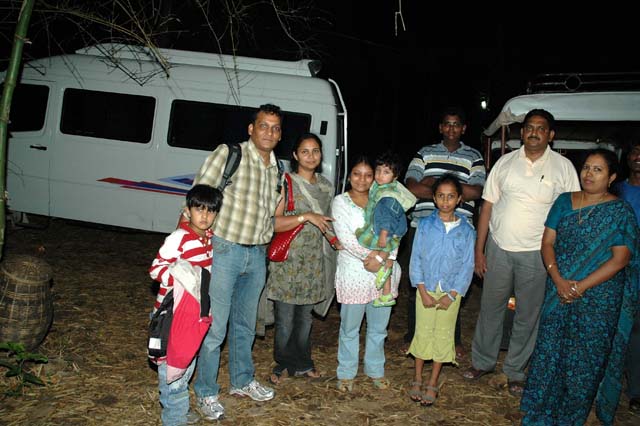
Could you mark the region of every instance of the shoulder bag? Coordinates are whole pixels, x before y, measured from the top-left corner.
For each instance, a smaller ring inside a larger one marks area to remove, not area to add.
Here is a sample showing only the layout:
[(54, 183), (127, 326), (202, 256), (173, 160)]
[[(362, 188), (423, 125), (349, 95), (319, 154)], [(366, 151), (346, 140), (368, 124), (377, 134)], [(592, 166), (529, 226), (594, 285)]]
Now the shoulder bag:
[[(267, 256), (270, 261), (275, 262), (282, 262), (288, 259), (290, 244), (296, 236), (302, 229), (305, 223), (301, 223), (290, 230), (275, 233), (268, 248)], [(286, 172), (284, 176), (286, 189), (285, 196), (287, 205), (285, 212), (291, 212), (295, 210), (291, 177)]]

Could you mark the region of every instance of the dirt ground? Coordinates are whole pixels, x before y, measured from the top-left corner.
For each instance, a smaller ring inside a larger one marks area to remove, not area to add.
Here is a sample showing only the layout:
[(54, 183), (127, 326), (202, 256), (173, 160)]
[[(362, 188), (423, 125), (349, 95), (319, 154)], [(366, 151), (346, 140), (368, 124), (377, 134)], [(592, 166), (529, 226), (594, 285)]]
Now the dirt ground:
[[(0, 397), (0, 425), (160, 425), (156, 372), (149, 367), (146, 355), (146, 327), (154, 296), (147, 270), (165, 235), (134, 232), (61, 220), (48, 220), (36, 216), (34, 224), (44, 229), (18, 228), (8, 230), (5, 254), (39, 254), (53, 267), (54, 322), (51, 330), (38, 351), (49, 357), (49, 363), (35, 367), (34, 372), (48, 383), (45, 387), (29, 387), (21, 397)], [(231, 425), (456, 425), (510, 425), (519, 423), (519, 399), (509, 395), (506, 389), (506, 378), (500, 374), (484, 377), (476, 383), (464, 382), (459, 372), (470, 365), (469, 356), (460, 362), (460, 367), (446, 366), (443, 371), (441, 394), (433, 408), (423, 408), (409, 400), (407, 393), (413, 370), (413, 360), (398, 353), (406, 325), (406, 295), (402, 294), (392, 314), (386, 346), (386, 375), (393, 385), (387, 390), (376, 390), (366, 376), (359, 373), (353, 393), (340, 393), (334, 388), (339, 320), (338, 305), (333, 305), (327, 318), (314, 320), (313, 337), (313, 356), (324, 377), (318, 381), (290, 378), (277, 387), (275, 400), (263, 403), (228, 396), (227, 351), (223, 351), (219, 380), (222, 387), (221, 401), (225, 406), (228, 416), (220, 423)], [(272, 365), (273, 329), (268, 327), (266, 337), (257, 339), (253, 352), (258, 380), (265, 382)], [(469, 348), (479, 304), (480, 287), (475, 286), (462, 311), (463, 342)], [(618, 412), (616, 425), (638, 425), (640, 418), (628, 414), (628, 400), (623, 395)], [(2, 394), (16, 382), (0, 377), (0, 390)]]

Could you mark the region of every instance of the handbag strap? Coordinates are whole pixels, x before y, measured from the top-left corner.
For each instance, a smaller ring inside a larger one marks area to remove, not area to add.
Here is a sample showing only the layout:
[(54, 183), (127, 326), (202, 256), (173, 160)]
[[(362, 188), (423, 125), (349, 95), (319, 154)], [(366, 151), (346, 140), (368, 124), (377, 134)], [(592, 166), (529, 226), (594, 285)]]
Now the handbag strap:
[(292, 181), (290, 175), (286, 172), (284, 176), (285, 179), (287, 190), (286, 196), (287, 200), (287, 206), (286, 211), (290, 212), (295, 210), (293, 192), (292, 185)]

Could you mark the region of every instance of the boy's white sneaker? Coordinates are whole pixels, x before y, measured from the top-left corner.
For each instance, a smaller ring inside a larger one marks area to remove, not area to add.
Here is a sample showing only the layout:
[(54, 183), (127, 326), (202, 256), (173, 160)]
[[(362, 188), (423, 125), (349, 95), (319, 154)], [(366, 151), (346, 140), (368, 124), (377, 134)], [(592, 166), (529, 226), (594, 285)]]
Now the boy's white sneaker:
[(230, 394), (245, 397), (243, 396), (247, 396), (256, 401), (266, 401), (270, 400), (274, 398), (275, 394), (274, 390), (268, 387), (262, 385), (258, 382), (256, 380), (252, 380), (249, 384), (241, 388), (233, 388), (230, 390)]
[(208, 420), (218, 420), (224, 417), (224, 408), (218, 400), (218, 395), (210, 396), (197, 399), (198, 410), (203, 417)]
[(187, 424), (190, 425), (196, 424), (200, 422), (201, 418), (201, 417), (196, 411), (190, 410), (189, 410), (187, 414)]

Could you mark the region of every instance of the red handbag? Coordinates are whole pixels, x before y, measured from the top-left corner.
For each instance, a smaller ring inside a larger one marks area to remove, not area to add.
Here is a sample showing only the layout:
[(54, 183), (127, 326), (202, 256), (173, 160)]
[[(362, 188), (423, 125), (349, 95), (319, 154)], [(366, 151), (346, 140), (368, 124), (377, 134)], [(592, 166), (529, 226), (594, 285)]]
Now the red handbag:
[[(273, 262), (282, 262), (288, 259), (290, 246), (291, 243), (296, 236), (304, 227), (304, 223), (302, 223), (289, 230), (275, 233), (268, 248), (267, 255), (268, 259)], [(286, 190), (285, 196), (287, 203), (286, 212), (291, 212), (295, 210), (291, 178), (288, 173), (284, 175), (285, 180)]]

